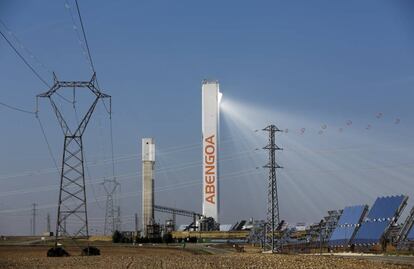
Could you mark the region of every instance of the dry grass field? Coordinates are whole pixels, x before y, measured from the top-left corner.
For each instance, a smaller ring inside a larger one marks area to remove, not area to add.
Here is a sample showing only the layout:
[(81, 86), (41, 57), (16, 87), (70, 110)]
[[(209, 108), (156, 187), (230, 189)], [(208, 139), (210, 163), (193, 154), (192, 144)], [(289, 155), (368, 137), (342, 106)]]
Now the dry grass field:
[(231, 251), (223, 252), (218, 251), (216, 254), (210, 254), (198, 248), (192, 250), (188, 249), (159, 247), (136, 247), (104, 246), (100, 247), (101, 251), (101, 256), (90, 257), (76, 256), (80, 253), (79, 249), (69, 248), (68, 251), (74, 256), (62, 258), (50, 258), (46, 257), (47, 246), (0, 246), (0, 268), (97, 268), (101, 269), (108, 268), (282, 268), (291, 269), (304, 268), (308, 269), (313, 268), (324, 268), (328, 269), (337, 268), (359, 268), (363, 269), (400, 268), (414, 268), (414, 265), (400, 265), (376, 261), (362, 260), (354, 258), (332, 257), (305, 255), (282, 255), (262, 254), (249, 252), (245, 253), (236, 253)]

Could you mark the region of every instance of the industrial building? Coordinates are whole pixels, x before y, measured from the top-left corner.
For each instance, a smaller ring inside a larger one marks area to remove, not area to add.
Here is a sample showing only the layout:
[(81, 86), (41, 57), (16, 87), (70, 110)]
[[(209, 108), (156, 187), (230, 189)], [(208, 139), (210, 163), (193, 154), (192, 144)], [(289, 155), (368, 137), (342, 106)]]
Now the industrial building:
[[(202, 208), (201, 213), (158, 205), (154, 201), (155, 142), (153, 138), (142, 138), (142, 236), (150, 238), (160, 237), (164, 233), (170, 233), (176, 241), (191, 239), (200, 242), (233, 242), (258, 244), (264, 247), (266, 242), (263, 236), (265, 234), (266, 222), (262, 220), (241, 221), (231, 225), (219, 225), (219, 157), (218, 153), (219, 145), (220, 102), (221, 95), (218, 82), (203, 80), (202, 85)], [(412, 248), (414, 241), (413, 235), (414, 207), (402, 226), (396, 224), (407, 203), (408, 197), (403, 195), (396, 196), (378, 197), (369, 211), (369, 205), (355, 205), (336, 210), (330, 210), (326, 216), (319, 222), (305, 227), (305, 225), (289, 228), (288, 223), (282, 220), (275, 227), (274, 235), (277, 239), (277, 251), (287, 251), (298, 248), (305, 249), (320, 248), (324, 247), (332, 250), (339, 249), (360, 249), (365, 250), (377, 247), (384, 248), (388, 243), (401, 248)], [(167, 220), (165, 225), (155, 223), (154, 211), (171, 214), (171, 218)], [(185, 216), (193, 219), (187, 225), (181, 225), (177, 230), (176, 215)]]
[[(201, 242), (227, 242), (250, 243), (265, 247), (266, 221), (258, 220), (240, 221), (232, 225), (219, 225), (219, 207), (220, 203), (219, 188), (219, 141), (220, 105), (221, 95), (218, 82), (203, 80), (202, 85), (202, 182), (202, 213), (156, 205), (154, 198), (155, 143), (153, 138), (142, 138), (142, 236), (150, 238), (156, 238), (166, 233), (171, 234), (174, 239), (179, 241), (192, 239)], [(288, 251), (300, 249), (322, 249), (339, 250), (355, 249), (368, 250), (373, 248), (382, 249), (388, 244), (402, 248), (412, 248), (414, 244), (414, 207), (405, 221), (402, 225), (396, 225), (407, 203), (408, 197), (404, 195), (396, 196), (378, 197), (370, 209), (368, 205), (356, 205), (348, 206), (343, 209), (331, 210), (318, 222), (307, 226), (303, 224), (296, 227), (289, 227), (288, 223), (282, 220), (276, 225), (273, 233), (277, 240), (276, 251)], [(171, 214), (171, 218), (163, 225), (155, 223), (154, 211)], [(177, 230), (176, 215), (192, 218), (188, 224), (181, 225)]]
[(154, 219), (154, 185), (155, 153), (155, 143), (153, 138), (143, 138), (142, 141), (142, 228), (143, 236), (147, 237), (151, 234), (158, 231), (158, 229), (148, 228), (155, 224)]
[(222, 95), (219, 89), (219, 82), (204, 80), (202, 83), (202, 140), (203, 149), (202, 156), (202, 213), (198, 213), (185, 210), (156, 205), (154, 201), (154, 180), (155, 158), (155, 143), (153, 138), (142, 138), (142, 237), (156, 237), (160, 235), (162, 230), (159, 223), (155, 223), (154, 214), (155, 210), (165, 213), (172, 213), (172, 218), (168, 225), (168, 230), (175, 226), (175, 215), (181, 215), (193, 218), (193, 222), (189, 224), (187, 229), (205, 231), (218, 231), (220, 226), (218, 222), (219, 218), (219, 164), (218, 160), (219, 134), (219, 108)]

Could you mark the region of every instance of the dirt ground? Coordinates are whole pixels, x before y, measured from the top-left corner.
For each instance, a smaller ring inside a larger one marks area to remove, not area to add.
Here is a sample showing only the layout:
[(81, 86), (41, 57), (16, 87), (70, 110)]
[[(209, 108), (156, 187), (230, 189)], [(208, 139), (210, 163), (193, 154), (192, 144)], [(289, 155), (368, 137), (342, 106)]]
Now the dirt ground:
[[(185, 250), (178, 248), (136, 247), (128, 247), (104, 246), (100, 247), (101, 251), (101, 256), (90, 257), (74, 256), (62, 258), (50, 258), (46, 257), (47, 246), (0, 246), (0, 268), (118, 268), (231, 268), (285, 268), (289, 269), (306, 268), (324, 268), (328, 269), (337, 268), (361, 268), (365, 269), (398, 268), (414, 268), (414, 265), (396, 265), (382, 262), (339, 257), (326, 257), (303, 255), (287, 255), (225, 252), (217, 254), (209, 254), (199, 249), (195, 250)], [(80, 253), (79, 249), (67, 249), (72, 255)]]

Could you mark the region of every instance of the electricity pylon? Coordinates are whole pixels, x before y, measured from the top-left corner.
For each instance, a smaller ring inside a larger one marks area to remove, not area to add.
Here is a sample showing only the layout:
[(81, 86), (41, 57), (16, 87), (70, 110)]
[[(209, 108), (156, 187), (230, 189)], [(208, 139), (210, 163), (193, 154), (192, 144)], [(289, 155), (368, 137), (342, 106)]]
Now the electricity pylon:
[(276, 150), (283, 150), (277, 146), (275, 142), (275, 132), (282, 132), (274, 125), (270, 125), (262, 130), (268, 132), (268, 143), (263, 149), (268, 150), (268, 163), (263, 167), (269, 169), (268, 182), (268, 190), (267, 213), (267, 220), (265, 232), (265, 248), (269, 249), (274, 253), (277, 249), (275, 236), (276, 234), (276, 229), (279, 223), (280, 223), (279, 212), (278, 196), (276, 174), (276, 169), (283, 168), (277, 164), (275, 154)]
[(115, 218), (114, 199), (114, 195), (120, 185), (121, 184), (116, 181), (116, 179), (109, 180), (105, 178), (102, 184), (106, 193), (106, 208), (105, 215), (104, 234), (107, 235), (108, 233), (111, 234), (116, 230), (117, 219)]
[[(55, 240), (55, 248), (57, 247), (59, 238), (63, 236), (67, 236), (73, 239), (80, 238), (89, 238), (88, 226), (87, 203), (85, 187), (85, 175), (84, 150), (82, 138), (90, 119), (99, 100), (105, 98), (110, 98), (112, 97), (102, 92), (96, 85), (96, 74), (94, 73), (90, 81), (59, 81), (54, 73), (54, 83), (48, 91), (38, 95), (37, 98), (48, 98), (64, 135), (64, 145), (60, 178), (60, 184), (57, 216)], [(77, 90), (86, 90), (90, 92), (94, 98), (92, 103), (80, 122), (78, 122), (74, 129), (71, 129), (53, 98), (55, 95), (62, 96), (59, 92), (66, 90), (73, 90), (74, 97)], [(66, 227), (66, 220), (74, 220), (69, 224), (73, 227)]]

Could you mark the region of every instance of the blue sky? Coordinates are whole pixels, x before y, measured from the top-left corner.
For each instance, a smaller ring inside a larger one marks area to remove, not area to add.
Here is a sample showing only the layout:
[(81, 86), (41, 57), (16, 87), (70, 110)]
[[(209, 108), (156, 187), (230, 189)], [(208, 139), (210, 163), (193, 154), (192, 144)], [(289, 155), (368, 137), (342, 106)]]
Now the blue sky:
[[(190, 164), (200, 158), (201, 116), (201, 81), (205, 78), (218, 79), (229, 110), (223, 112), (222, 139), (235, 140), (223, 144), (222, 155), (233, 158), (266, 143), (265, 137), (250, 133), (271, 121), (290, 132), (282, 134), (280, 142), (285, 149), (280, 160), (286, 168), (280, 178), (282, 215), (290, 222), (319, 220), (326, 210), (357, 203), (372, 203), (375, 196), (404, 193), (413, 195), (412, 168), (398, 166), (412, 162), (413, 109), (412, 105), (414, 74), (413, 5), (408, 1), (107, 1), (79, 1), (95, 66), (101, 87), (113, 96), (115, 155), (133, 156), (128, 161), (117, 163), (117, 175), (133, 174), (122, 183), (121, 203), (127, 229), (133, 227), (128, 217), (139, 211), (139, 197), (126, 194), (140, 189), (139, 160), (139, 139), (149, 136), (155, 137), (159, 154), (159, 187), (170, 186), (201, 177), (201, 166)], [(49, 81), (53, 70), (61, 80), (85, 80), (90, 78), (91, 72), (71, 19), (71, 8), (65, 7), (65, 1), (20, 1), (0, 0), (0, 18), (40, 62), (34, 60), (20, 47), (24, 55), (40, 74)], [(19, 113), (0, 106), (3, 139), (0, 143), (0, 174), (4, 177), (24, 172), (54, 167), (34, 116)], [(29, 208), (34, 201), (41, 205), (50, 205), (57, 202), (57, 194), (52, 185), (57, 183), (57, 175), (49, 174), (1, 179), (0, 207), (0, 233), (24, 233), (29, 231), (30, 212), (16, 209)], [(241, 185), (230, 181), (222, 183), (222, 223), (231, 223), (243, 218), (264, 218), (266, 174), (238, 175)], [(35, 104), (35, 95), (47, 90), (1, 38), (0, 45), (1, 102), (32, 110)], [(102, 107), (98, 107), (85, 136), (88, 161), (109, 159), (109, 120)], [(159, 193), (159, 203), (201, 211), (200, 185), (195, 184)], [(40, 111), (55, 157), (60, 159), (63, 138), (47, 102), (41, 102)], [(223, 174), (257, 166), (265, 161), (263, 153), (249, 153), (249, 160), (232, 159), (221, 164)], [(108, 164), (91, 169), (91, 179), (110, 175)], [(41, 186), (52, 186), (48, 191), (1, 196), (5, 193), (30, 189)], [(90, 206), (97, 230), (104, 211), (95, 203)], [(334, 169), (332, 174), (299, 174), (292, 171), (314, 169)], [(100, 185), (96, 184), (87, 190), (91, 200), (104, 194)], [(346, 128), (346, 120), (352, 120), (354, 124), (343, 133), (338, 133), (338, 128)], [(44, 215), (48, 212), (54, 216), (55, 208), (47, 207), (40, 212)], [(347, 185), (350, 189), (338, 199), (338, 191)], [(336, 150), (334, 155), (322, 156), (321, 150)], [(167, 150), (182, 145), (190, 148), (185, 151)], [(323, 135), (316, 135), (324, 123), (328, 126)], [(366, 174), (357, 170), (374, 167), (374, 172)], [(299, 149), (303, 151), (294, 157), (288, 153)], [(359, 152), (342, 151), (355, 147)], [(304, 135), (299, 134), (300, 128), (307, 128)], [(384, 115), (379, 119), (375, 117), (380, 111)], [(189, 164), (187, 169), (174, 169)], [(391, 182), (396, 189), (391, 189), (387, 182)], [(402, 123), (395, 124), (397, 117)]]

